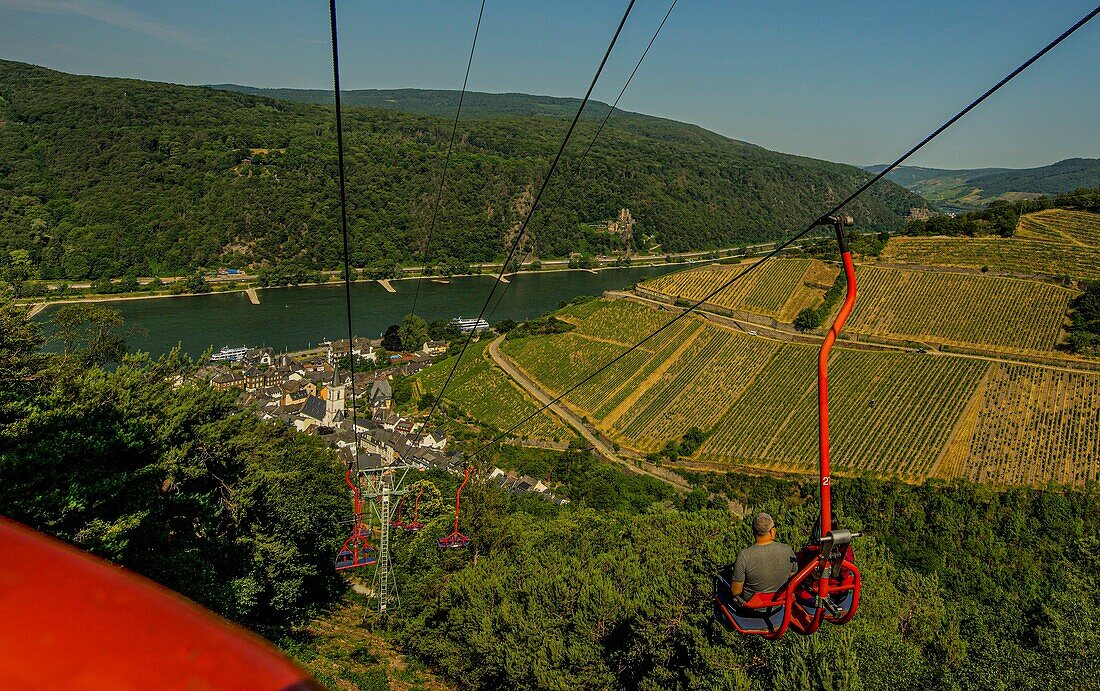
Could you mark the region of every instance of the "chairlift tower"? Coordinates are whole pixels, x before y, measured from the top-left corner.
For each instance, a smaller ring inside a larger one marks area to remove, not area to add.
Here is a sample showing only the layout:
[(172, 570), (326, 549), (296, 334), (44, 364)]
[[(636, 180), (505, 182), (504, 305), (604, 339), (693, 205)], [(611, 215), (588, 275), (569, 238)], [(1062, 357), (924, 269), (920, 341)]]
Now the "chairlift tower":
[(376, 614), (384, 619), (391, 608), (396, 608), (399, 604), (399, 595), (390, 552), (390, 532), (394, 508), (393, 497), (405, 495), (406, 491), (403, 487), (405, 477), (412, 466), (399, 460), (397, 464), (375, 469), (359, 471), (362, 494), (369, 502), (370, 510), (378, 520), (379, 530), (378, 555), (374, 583), (374, 593), (378, 599)]

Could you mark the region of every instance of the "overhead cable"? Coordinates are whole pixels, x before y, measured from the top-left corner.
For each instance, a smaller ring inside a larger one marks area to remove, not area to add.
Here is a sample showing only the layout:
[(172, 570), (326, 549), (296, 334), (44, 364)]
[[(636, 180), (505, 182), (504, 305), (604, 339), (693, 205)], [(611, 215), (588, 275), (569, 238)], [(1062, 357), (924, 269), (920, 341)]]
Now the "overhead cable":
[[(348, 338), (348, 356), (351, 379), (350, 394), (354, 448), (356, 452), (352, 454), (352, 464), (356, 473), (360, 470), (358, 458), (359, 443), (356, 422), (356, 395), (354, 343), (352, 316), (351, 272), (350, 259), (346, 185), (339, 61), (336, 0), (330, 0), (329, 5), (332, 57), (336, 124), (338, 173), (340, 201), (340, 225), (342, 234), (346, 316)], [(338, 368), (338, 361), (334, 360), (334, 368)]]
[(551, 164), (513, 241), (506, 257), (490, 289), (483, 305), (457, 357), (428, 413), (424, 428), (426, 429), (440, 402), (475, 334), (476, 334), (496, 290), (523, 237), (524, 233), (561, 158), (586, 104), (587, 104), (611, 53), (637, 0), (630, 0), (611, 40), (600, 62), (597, 70)]
[(422, 258), (423, 268), (416, 284), (411, 310), (411, 314), (415, 315), (421, 285), (427, 268), (428, 254), (440, 207), (446, 179), (458, 125), (462, 109), (469, 76), (476, 47), (486, 0), (481, 0), (480, 9), (468, 58), (464, 79), (460, 93), (450, 136), (444, 160), (435, 202), (429, 226)]
[[(553, 208), (559, 204), (574, 180), (582, 170), (586, 158), (611, 116), (616, 110), (619, 103), (661, 31), (679, 0), (672, 0), (668, 9), (617, 96), (611, 107), (606, 113), (597, 129), (578, 161), (577, 165), (561, 187), (559, 193), (549, 208)], [(509, 283), (504, 285), (500, 295), (485, 321), (491, 322), (493, 316), (503, 300), (511, 284)]]
[(562, 400), (569, 394), (619, 361), (698, 308), (706, 302), (744, 277), (825, 222), (827, 218), (834, 215), (964, 116), (1100, 13), (1100, 5), (1090, 12), (1053, 40), (907, 151), (826, 213), (818, 217), (804, 229), (778, 245), (766, 255), (680, 312), (670, 320), (631, 346), (626, 350), (591, 372), (551, 400), (474, 451), (472, 455), (476, 456), (509, 434), (528, 421)]

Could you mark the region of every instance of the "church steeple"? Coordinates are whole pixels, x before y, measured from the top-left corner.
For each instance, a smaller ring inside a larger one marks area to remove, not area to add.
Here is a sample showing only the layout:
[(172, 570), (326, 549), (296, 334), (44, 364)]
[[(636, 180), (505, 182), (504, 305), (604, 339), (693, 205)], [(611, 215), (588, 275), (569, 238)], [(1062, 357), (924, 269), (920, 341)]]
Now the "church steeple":
[(337, 415), (342, 413), (345, 409), (345, 387), (339, 377), (339, 367), (337, 362), (334, 362), (333, 369), (334, 369), (332, 381), (326, 388), (324, 397), (326, 401), (326, 423), (331, 424), (335, 421)]

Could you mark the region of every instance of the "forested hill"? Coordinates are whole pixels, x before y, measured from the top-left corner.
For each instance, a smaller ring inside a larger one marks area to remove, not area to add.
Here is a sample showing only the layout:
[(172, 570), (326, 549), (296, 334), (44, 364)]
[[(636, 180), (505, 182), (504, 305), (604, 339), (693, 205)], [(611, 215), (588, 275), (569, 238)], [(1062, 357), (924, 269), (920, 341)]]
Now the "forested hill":
[[(193, 268), (284, 262), (332, 269), (338, 262), (335, 140), (331, 105), (287, 102), (208, 88), (70, 75), (15, 62), (0, 61), (0, 259), (7, 260), (12, 249), (26, 249), (40, 277), (76, 280), (137, 273), (176, 274)], [(584, 121), (531, 229), (536, 257), (558, 256), (599, 247), (602, 233), (591, 225), (631, 209), (636, 243), (668, 252), (775, 238), (806, 222), (867, 179), (868, 173), (854, 167), (772, 152), (659, 118), (624, 117), (607, 128), (575, 181), (563, 194), (561, 186), (597, 124)], [(447, 118), (349, 106), (345, 117), (353, 264), (364, 266), (396, 261), (415, 262), (429, 221), (450, 124)], [(569, 122), (563, 116), (506, 116), (475, 118), (463, 123), (433, 244), (433, 258), (446, 254), (465, 261), (492, 260), (517, 226)], [(896, 185), (882, 184), (851, 207), (858, 223), (875, 226), (898, 224), (909, 208), (925, 202)]]
[[(469, 117), (512, 115), (536, 115), (572, 118), (582, 101), (578, 98), (535, 95), (520, 93), (494, 93), (467, 91), (463, 99), (463, 115)], [(362, 89), (358, 90), (342, 90), (342, 102), (346, 105), (361, 105), (417, 114), (453, 117), (461, 92), (453, 90), (411, 89)], [(232, 84), (209, 85), (212, 88), (301, 103), (333, 104), (333, 91), (320, 89), (262, 88)], [(608, 104), (591, 99), (585, 108), (584, 117), (603, 117), (612, 107)], [(639, 115), (619, 110), (618, 114)]]
[[(1012, 200), (1041, 195), (1063, 194), (1082, 188), (1100, 187), (1100, 159), (1070, 158), (1050, 165), (1024, 169), (992, 168), (957, 170), (902, 166), (888, 174), (887, 178), (929, 199), (960, 208), (978, 208), (998, 199)], [(866, 166), (867, 171), (878, 174), (885, 165)]]

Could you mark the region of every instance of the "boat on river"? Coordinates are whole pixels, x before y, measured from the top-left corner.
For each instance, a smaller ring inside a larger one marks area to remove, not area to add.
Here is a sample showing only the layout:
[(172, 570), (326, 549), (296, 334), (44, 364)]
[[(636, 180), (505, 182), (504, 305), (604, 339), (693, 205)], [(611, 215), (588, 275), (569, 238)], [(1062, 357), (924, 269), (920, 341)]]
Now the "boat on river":
[(219, 351), (211, 356), (211, 360), (221, 362), (225, 361), (232, 362), (237, 362), (242, 361), (249, 349), (247, 346), (231, 347), (227, 345), (222, 347)]

